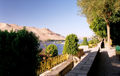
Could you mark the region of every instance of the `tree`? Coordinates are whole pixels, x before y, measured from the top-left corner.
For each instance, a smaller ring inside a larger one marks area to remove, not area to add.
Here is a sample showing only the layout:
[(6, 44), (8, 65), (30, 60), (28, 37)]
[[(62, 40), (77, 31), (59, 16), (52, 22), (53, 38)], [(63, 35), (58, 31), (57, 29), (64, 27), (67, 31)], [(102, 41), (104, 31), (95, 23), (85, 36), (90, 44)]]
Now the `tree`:
[(58, 55), (58, 50), (56, 45), (52, 44), (51, 44), (47, 46), (46, 50), (46, 54), (48, 54), (48, 55), (53, 57)]
[(100, 42), (98, 38), (93, 37), (88, 43), (91, 44), (95, 44), (96, 45)]
[(75, 34), (71, 34), (67, 36), (65, 40), (65, 44), (63, 50), (63, 54), (70, 54), (75, 55), (78, 51), (78, 39), (76, 35)]
[(88, 45), (87, 37), (84, 37), (83, 40), (84, 41), (80, 44), (83, 45)]
[(91, 23), (89, 27), (93, 30), (93, 33), (94, 31), (96, 35), (102, 38), (106, 38), (107, 36), (107, 32), (106, 25), (105, 21), (101, 18), (98, 17), (94, 19)]
[(81, 8), (82, 13), (87, 17), (89, 23), (91, 23), (92, 22), (94, 18), (98, 17), (103, 18), (106, 23), (107, 31), (107, 36), (108, 40), (107, 38), (108, 42), (108, 47), (110, 47), (110, 26), (111, 22), (118, 22), (116, 21), (120, 20), (120, 18), (116, 16), (116, 12), (117, 14), (119, 10), (120, 12), (120, 0), (77, 0), (78, 7), (79, 5)]

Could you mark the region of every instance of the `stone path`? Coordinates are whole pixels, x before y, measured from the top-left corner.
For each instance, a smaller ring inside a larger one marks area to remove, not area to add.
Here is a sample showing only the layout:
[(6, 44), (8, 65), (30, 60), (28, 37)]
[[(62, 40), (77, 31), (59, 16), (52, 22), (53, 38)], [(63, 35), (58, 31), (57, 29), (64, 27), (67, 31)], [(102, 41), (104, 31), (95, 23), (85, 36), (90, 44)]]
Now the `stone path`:
[(98, 59), (97, 63), (95, 64), (97, 64), (96, 67), (95, 71), (93, 72), (95, 72), (95, 76), (120, 76), (120, 62), (118, 58), (115, 53), (115, 48), (111, 48), (110, 50), (103, 48), (105, 49), (101, 49)]

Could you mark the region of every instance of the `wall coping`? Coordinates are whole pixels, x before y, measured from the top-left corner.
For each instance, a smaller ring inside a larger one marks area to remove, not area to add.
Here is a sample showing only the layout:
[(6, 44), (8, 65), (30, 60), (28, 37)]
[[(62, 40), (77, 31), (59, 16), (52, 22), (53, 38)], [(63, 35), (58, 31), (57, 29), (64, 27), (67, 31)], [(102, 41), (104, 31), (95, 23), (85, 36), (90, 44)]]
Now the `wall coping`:
[(101, 42), (100, 42), (97, 47), (96, 47), (92, 49), (91, 50), (91, 51), (81, 62), (76, 65), (76, 67), (75, 67), (69, 72), (64, 76), (87, 76), (89, 72), (96, 57), (99, 51), (101, 46)]

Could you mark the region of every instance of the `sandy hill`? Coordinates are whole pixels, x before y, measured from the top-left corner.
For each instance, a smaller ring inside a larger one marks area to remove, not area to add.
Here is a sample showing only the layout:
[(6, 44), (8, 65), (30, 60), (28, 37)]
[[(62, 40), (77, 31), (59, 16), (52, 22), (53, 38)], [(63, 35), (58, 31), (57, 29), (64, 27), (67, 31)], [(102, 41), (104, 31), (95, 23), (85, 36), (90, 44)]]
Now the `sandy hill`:
[[(31, 32), (35, 33), (36, 36), (40, 38), (38, 39), (43, 41), (46, 40), (64, 40), (65, 38), (59, 34), (55, 33), (50, 30), (46, 28), (40, 28), (30, 27), (26, 26), (26, 29), (29, 31), (33, 31)], [(5, 30), (11, 31), (11, 30), (15, 31), (23, 29), (24, 26), (19, 26), (15, 24), (12, 24), (0, 23), (0, 30), (4, 31)]]

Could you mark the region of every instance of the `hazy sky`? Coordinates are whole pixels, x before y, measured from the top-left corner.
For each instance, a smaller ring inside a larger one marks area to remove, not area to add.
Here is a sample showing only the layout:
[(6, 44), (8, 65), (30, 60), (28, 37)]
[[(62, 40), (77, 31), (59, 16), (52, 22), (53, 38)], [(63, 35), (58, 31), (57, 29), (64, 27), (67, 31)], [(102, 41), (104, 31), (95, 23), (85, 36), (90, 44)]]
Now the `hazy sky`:
[(79, 10), (77, 6), (77, 0), (0, 0), (0, 22), (11, 24), (15, 24), (29, 26), (33, 26), (39, 28), (44, 28), (42, 27), (48, 28), (53, 31), (62, 35), (65, 36), (71, 33), (77, 34), (78, 37), (85, 36), (89, 36), (93, 35), (93, 33), (89, 28), (89, 24), (87, 22), (85, 17), (78, 15), (79, 14)]

